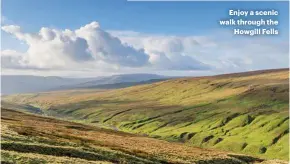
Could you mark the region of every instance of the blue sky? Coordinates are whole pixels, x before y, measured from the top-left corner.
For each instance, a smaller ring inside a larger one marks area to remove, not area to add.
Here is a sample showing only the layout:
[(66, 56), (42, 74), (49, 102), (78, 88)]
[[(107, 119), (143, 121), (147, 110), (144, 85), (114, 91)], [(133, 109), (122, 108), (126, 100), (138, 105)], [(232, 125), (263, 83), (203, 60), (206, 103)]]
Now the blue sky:
[[(41, 0), (2, 0), (2, 18), (5, 17), (1, 25), (16, 25), (21, 27), (21, 31), (28, 33), (37, 33), (43, 27), (60, 30), (69, 29), (73, 31), (94, 21), (98, 22), (102, 30), (107, 31), (130, 31), (140, 33), (140, 36), (133, 38), (141, 40), (146, 35), (148, 40), (149, 36), (163, 43), (164, 40), (160, 41), (160, 36), (169, 37), (176, 36), (185, 38), (195, 36), (200, 36), (209, 38), (208, 36), (214, 34), (225, 42), (233, 42), (220, 37), (219, 31), (226, 29), (218, 24), (219, 19), (230, 18), (227, 14), (229, 9), (252, 10), (263, 10), (274, 9), (279, 11), (279, 17), (269, 17), (270, 18), (278, 19), (280, 24), (278, 27), (281, 34), (275, 39), (264, 41), (268, 44), (274, 45), (273, 40), (281, 41), (280, 37), (284, 39), (288, 37), (289, 27), (289, 7), (288, 2), (128, 2), (124, 0), (51, 0), (47, 1)], [(22, 44), (12, 35), (2, 31), (2, 50), (11, 49), (22, 52), (25, 52), (29, 46), (22, 39)], [(128, 37), (120, 37), (117, 39), (132, 45), (132, 36), (129, 42)], [(211, 57), (193, 56), (191, 57), (202, 61), (203, 63)], [(222, 53), (222, 46), (226, 47), (225, 43), (217, 48)], [(266, 68), (266, 66), (256, 68), (252, 67), (247, 70), (253, 69)], [(192, 52), (180, 51), (181, 55)], [(164, 54), (172, 60), (172, 55)], [(170, 68), (175, 68), (177, 64), (173, 64)], [(179, 61), (184, 61), (185, 59), (173, 59)], [(178, 42), (170, 40), (170, 44)], [(146, 49), (147, 44), (140, 47)], [(283, 43), (290, 42), (287, 38)], [(224, 60), (224, 56), (217, 60)], [(283, 67), (289, 64), (284, 62)], [(234, 41), (239, 43), (242, 39)], [(140, 46), (134, 44), (134, 48)], [(178, 37), (178, 41), (183, 40)], [(280, 47), (280, 43), (275, 42)], [(165, 51), (160, 51), (160, 53), (165, 53)], [(235, 58), (235, 62), (240, 61)], [(170, 67), (166, 67), (168, 72)], [(227, 60), (232, 59), (230, 56)], [(219, 61), (211, 61), (214, 63)], [(265, 63), (260, 64), (265, 66)], [(169, 42), (167, 38), (166, 43)], [(109, 33), (117, 37), (116, 35)], [(259, 19), (259, 17), (254, 18)]]
[(288, 14), (288, 7), (287, 2), (128, 2), (125, 0), (86, 0), (82, 1), (78, 0), (51, 0), (47, 1), (31, 0), (2, 0), (2, 14), (6, 17), (29, 31), (35, 31), (44, 26), (49, 27), (77, 29), (80, 25), (86, 24), (92, 21), (97, 21), (101, 23), (103, 29), (128, 30), (150, 33), (177, 34), (176, 35), (202, 34), (214, 29), (219, 28), (217, 21), (222, 18), (227, 16), (227, 9), (253, 9), (257, 10), (262, 9), (278, 9), (281, 14), (279, 17), (283, 26), (287, 26)]

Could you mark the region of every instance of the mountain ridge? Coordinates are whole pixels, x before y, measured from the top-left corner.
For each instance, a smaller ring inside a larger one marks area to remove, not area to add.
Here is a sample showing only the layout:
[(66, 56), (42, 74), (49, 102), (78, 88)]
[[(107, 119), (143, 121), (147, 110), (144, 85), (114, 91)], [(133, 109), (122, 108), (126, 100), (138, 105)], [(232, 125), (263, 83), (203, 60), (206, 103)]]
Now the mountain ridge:
[(89, 78), (69, 78), (54, 76), (44, 76), (22, 75), (1, 75), (1, 94), (3, 95), (7, 94), (26, 93), (31, 93), (47, 91), (60, 90), (66, 89), (83, 88), (89, 88), (93, 86), (100, 85), (128, 82), (132, 82), (132, 84), (143, 81), (148, 81), (154, 79), (164, 79), (169, 77), (153, 74), (122, 74), (118, 75), (106, 76), (101, 77)]

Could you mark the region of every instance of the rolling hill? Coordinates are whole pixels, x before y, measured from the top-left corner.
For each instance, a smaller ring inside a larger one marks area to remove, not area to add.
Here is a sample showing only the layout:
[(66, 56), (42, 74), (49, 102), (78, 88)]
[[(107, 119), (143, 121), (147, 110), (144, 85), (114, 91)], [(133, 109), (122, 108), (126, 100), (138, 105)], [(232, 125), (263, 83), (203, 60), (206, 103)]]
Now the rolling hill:
[(126, 132), (144, 135), (164, 140), (175, 142), (181, 142), (185, 145), (241, 153), (268, 159), (280, 159), (288, 161), (289, 149), (289, 115), (288, 111), (289, 107), (289, 69), (280, 69), (278, 70), (267, 70), (214, 76), (190, 78), (185, 78), (173, 79), (154, 83), (107, 91), (93, 90), (52, 92), (6, 96), (2, 98), (2, 102), (23, 106), (28, 105), (40, 110), (46, 115), (73, 120), (87, 124), (100, 126)]
[(150, 83), (150, 80), (158, 80), (169, 78), (164, 76), (152, 74), (123, 74), (121, 75), (116, 75), (100, 77), (88, 78), (68, 78), (53, 76), (44, 77), (44, 76), (17, 75), (1, 75), (1, 94), (3, 95), (23, 93), (33, 93), (46, 91), (63, 90), (67, 89), (86, 88), (121, 88), (125, 86), (129, 86), (138, 85), (139, 83), (144, 84), (145, 82)]
[(1, 115), (2, 122), (1, 123), (1, 163), (16, 163), (20, 164), (35, 163), (68, 163), (72, 164), (89, 163), (97, 163), (101, 164), (114, 163), (132, 164), (130, 163), (143, 164), (186, 164), (190, 163), (201, 164), (218, 164), (225, 163), (232, 164), (255, 163), (260, 163), (267, 164), (273, 162), (285, 163), (286, 162), (276, 160), (274, 161), (269, 161), (244, 155), (219, 151), (215, 151), (207, 149), (202, 149), (181, 144), (168, 142), (138, 135), (115, 131), (77, 123), (59, 120), (57, 119), (28, 114), (2, 108)]
[(64, 87), (70, 89), (81, 88), (89, 88), (100, 85), (114, 84), (121, 83), (134, 83), (139, 82), (146, 81), (154, 79), (165, 79), (169, 77), (159, 75), (151, 74), (124, 74), (120, 75), (115, 75), (104, 77), (102, 77), (98, 79), (91, 80), (81, 83), (73, 85), (68, 85)]

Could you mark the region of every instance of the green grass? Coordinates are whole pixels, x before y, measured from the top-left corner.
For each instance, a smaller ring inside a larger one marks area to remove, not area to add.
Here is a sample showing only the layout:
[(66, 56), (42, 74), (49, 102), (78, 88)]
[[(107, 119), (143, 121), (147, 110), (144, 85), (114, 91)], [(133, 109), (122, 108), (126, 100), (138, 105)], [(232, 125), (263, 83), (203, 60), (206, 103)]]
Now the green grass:
[(289, 119), (288, 115), (289, 103), (289, 70), (273, 70), (260, 72), (208, 77), (175, 79), (151, 84), (132, 87), (121, 89), (98, 92), (91, 92), (71, 95), (71, 92), (52, 92), (36, 94), (18, 95), (3, 97), (3, 101), (11, 103), (18, 103), (18, 105), (31, 105), (40, 108), (46, 115), (50, 115), (94, 125), (115, 129), (131, 133), (136, 133), (170, 141), (181, 142), (187, 145), (223, 150), (252, 155), (259, 157), (270, 159), (282, 159), (288, 161), (289, 147), (289, 142), (287, 138), (289, 135)]
[(36, 163), (34, 164), (43, 163), (111, 163), (130, 164), (128, 163), (145, 164), (187, 164), (191, 163), (204, 164), (219, 164), (223, 163), (242, 164), (248, 161), (253, 162), (264, 162), (265, 160), (259, 158), (243, 155), (197, 148), (176, 143), (172, 143), (127, 133), (110, 130), (92, 126), (40, 116), (28, 114), (2, 108), (1, 113), (2, 120), (1, 125), (1, 157), (2, 163), (15, 163), (17, 164)]

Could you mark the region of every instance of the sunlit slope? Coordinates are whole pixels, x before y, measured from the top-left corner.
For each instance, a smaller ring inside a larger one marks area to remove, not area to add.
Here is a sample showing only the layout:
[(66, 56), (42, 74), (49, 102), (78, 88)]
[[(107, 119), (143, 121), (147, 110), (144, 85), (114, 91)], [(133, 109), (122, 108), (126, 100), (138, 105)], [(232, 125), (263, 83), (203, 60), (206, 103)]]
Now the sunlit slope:
[[(188, 163), (203, 164), (219, 164), (223, 163), (238, 164), (243, 164), (247, 162), (252, 163), (266, 163), (272, 161), (265, 161), (261, 159), (243, 155), (197, 148), (176, 143), (172, 143), (164, 141), (106, 129), (70, 122), (18, 112), (2, 108), (1, 114), (1, 157), (2, 163), (16, 163), (20, 164), (35, 163), (56, 163), (75, 164), (100, 163), (105, 164), (109, 163), (136, 164), (184, 164)], [(287, 162), (280, 161), (282, 164)]]
[(27, 104), (39, 107), (47, 114), (81, 120), (87, 123), (100, 124), (104, 124), (120, 130), (136, 133), (142, 133), (168, 140), (179, 141), (184, 142), (191, 145), (214, 148), (236, 152), (240, 152), (267, 158), (271, 158), (288, 159), (289, 150), (288, 141), (289, 132), (288, 128), (289, 122), (288, 112), (289, 106), (289, 73), (288, 69), (271, 70), (234, 74), (208, 77), (175, 79), (151, 84), (109, 91), (81, 93), (69, 92), (56, 92), (36, 94), (11, 96), (2, 98), (6, 101), (15, 102), (23, 104)]

